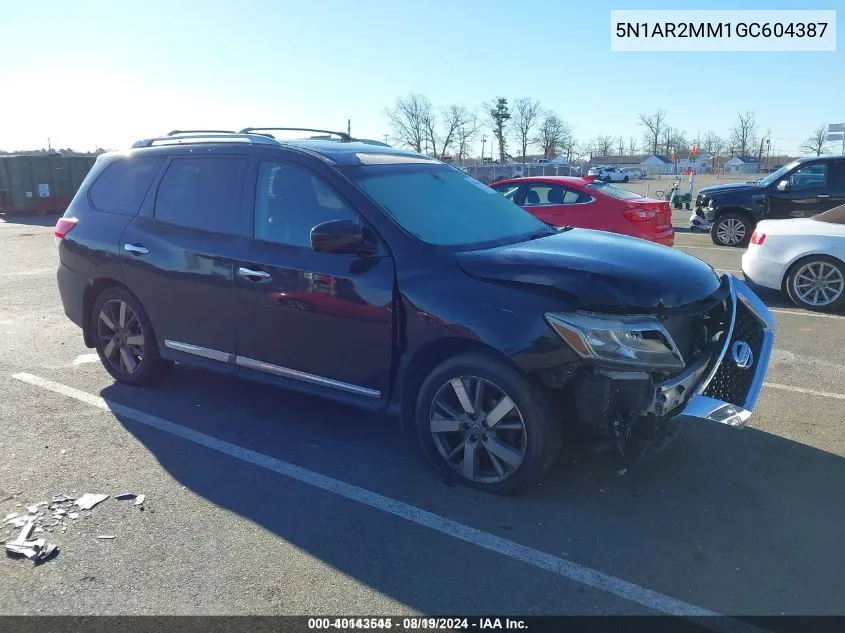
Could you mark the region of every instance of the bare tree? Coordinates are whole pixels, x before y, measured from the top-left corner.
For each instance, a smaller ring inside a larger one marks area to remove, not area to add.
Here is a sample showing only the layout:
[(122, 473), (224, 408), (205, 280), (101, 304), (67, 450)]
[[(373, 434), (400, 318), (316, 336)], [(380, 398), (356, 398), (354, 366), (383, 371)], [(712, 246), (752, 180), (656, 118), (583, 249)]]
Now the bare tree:
[(711, 130), (708, 130), (704, 137), (699, 149), (711, 156), (712, 166), (715, 172), (717, 162), (721, 156), (722, 152), (726, 149), (726, 145), (724, 139), (719, 136)]
[(432, 154), (442, 160), (457, 140), (458, 130), (468, 122), (473, 115), (462, 105), (453, 104), (441, 111), (439, 119), (432, 115), (428, 117), (425, 123), (426, 136), (431, 148)]
[(746, 156), (756, 146), (756, 133), (757, 127), (756, 116), (753, 111), (747, 111), (744, 113), (738, 113), (737, 124), (731, 129), (731, 144), (740, 156)]
[(653, 154), (657, 154), (659, 142), (665, 125), (665, 119), (666, 115), (664, 111), (659, 110), (650, 115), (642, 114), (639, 115), (639, 123), (644, 129), (644, 138), (646, 147), (650, 147)]
[(815, 129), (800, 148), (818, 156), (825, 152), (828, 143), (827, 138), (828, 131), (826, 126), (823, 125)]
[(684, 131), (676, 128), (672, 130), (671, 141), (671, 147), (676, 152), (679, 157), (688, 154), (691, 146), (691, 144), (688, 140)]
[(467, 116), (457, 130), (455, 144), (457, 151), (457, 160), (461, 165), (470, 156), (472, 144), (476, 139), (481, 129), (481, 123), (475, 112), (468, 112)]
[(392, 132), (391, 138), (400, 145), (409, 147), (418, 152), (422, 152), (424, 142), (428, 136), (427, 127), (433, 116), (431, 103), (426, 96), (410, 93), (407, 97), (398, 97), (394, 108), (385, 110)]
[(638, 151), (638, 147), (636, 139), (633, 137), (629, 137), (628, 145), (628, 149), (629, 155), (636, 155)]
[(532, 143), (542, 149), (544, 158), (553, 158), (560, 153), (565, 153), (565, 147), (567, 140), (571, 141), (572, 137), (571, 131), (568, 125), (563, 121), (552, 111), (547, 111), (544, 114)]
[(675, 131), (671, 127), (667, 125), (663, 129), (661, 133), (661, 138), (660, 140), (661, 144), (660, 148), (664, 156), (671, 158), (671, 150), (673, 138)]
[(588, 147), (577, 142), (569, 126), (565, 124), (566, 126), (566, 132), (561, 143), (560, 152), (566, 159), (569, 164), (573, 163), (578, 160), (583, 156), (589, 154), (589, 149)]
[(613, 145), (613, 139), (609, 136), (597, 136), (594, 141), (594, 148), (596, 153), (601, 156), (608, 156), (611, 154)]
[(539, 101), (536, 101), (529, 98), (520, 98), (514, 101), (513, 110), (513, 116), (512, 121), (516, 137), (521, 146), (522, 154), (522, 163), (525, 164), (525, 157), (532, 137), (543, 115)]

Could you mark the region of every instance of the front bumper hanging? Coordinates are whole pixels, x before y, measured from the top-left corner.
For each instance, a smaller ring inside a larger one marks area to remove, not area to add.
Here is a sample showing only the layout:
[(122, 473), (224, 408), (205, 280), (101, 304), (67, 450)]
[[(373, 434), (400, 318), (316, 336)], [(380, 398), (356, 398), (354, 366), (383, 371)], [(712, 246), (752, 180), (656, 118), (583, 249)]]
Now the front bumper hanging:
[[(767, 370), (774, 341), (775, 323), (772, 313), (745, 283), (732, 275), (726, 274), (730, 288), (731, 317), (720, 352), (715, 359), (704, 359), (700, 365), (694, 365), (677, 377), (658, 385), (656, 398), (663, 403), (664, 410), (672, 410), (675, 403), (681, 403), (687, 398), (684, 408), (673, 417), (699, 421), (717, 422), (740, 428), (746, 425), (757, 402)], [(688, 396), (690, 389), (694, 389), (692, 397)]]

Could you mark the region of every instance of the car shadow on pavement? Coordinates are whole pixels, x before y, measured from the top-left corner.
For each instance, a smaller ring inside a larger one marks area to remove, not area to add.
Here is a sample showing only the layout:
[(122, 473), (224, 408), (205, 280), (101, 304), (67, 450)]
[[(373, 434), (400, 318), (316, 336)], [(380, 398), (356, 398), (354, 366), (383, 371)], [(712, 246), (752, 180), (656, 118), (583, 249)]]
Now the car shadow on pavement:
[(29, 226), (50, 227), (54, 227), (58, 219), (62, 214), (57, 213), (42, 216), (20, 215), (9, 214), (11, 215), (0, 214), (0, 224), (13, 224)]
[[(105, 399), (359, 487), (724, 614), (842, 614), (840, 571), (845, 565), (840, 533), (845, 522), (845, 458), (751, 428), (740, 430), (714, 425), (689, 425), (674, 446), (654, 462), (633, 466), (621, 474), (616, 456), (568, 449), (547, 480), (518, 497), (496, 496), (449, 484), (428, 468), (411, 438), (399, 431), (395, 420), (228, 377), (177, 367), (157, 390), (138, 390), (116, 385), (101, 391)], [(287, 507), (297, 496), (282, 475), (189, 443), (121, 415), (115, 415), (174, 479), (215, 505), (243, 517), (381, 593), (422, 612), (529, 612), (533, 608), (515, 593), (495, 591), (495, 579), (488, 593), (473, 590), (474, 602), (455, 590), (438, 565), (458, 565), (489, 554), (461, 542), (461, 560), (440, 561), (439, 536), (395, 518), (313, 488), (307, 503)], [(348, 538), (338, 539), (338, 529), (360, 533), (363, 540), (350, 549)], [(556, 613), (553, 598), (535, 603), (541, 613)], [(536, 582), (551, 582), (555, 576), (531, 569)], [(397, 565), (417, 578), (396, 573)], [(386, 531), (377, 527), (381, 522), (393, 527)]]

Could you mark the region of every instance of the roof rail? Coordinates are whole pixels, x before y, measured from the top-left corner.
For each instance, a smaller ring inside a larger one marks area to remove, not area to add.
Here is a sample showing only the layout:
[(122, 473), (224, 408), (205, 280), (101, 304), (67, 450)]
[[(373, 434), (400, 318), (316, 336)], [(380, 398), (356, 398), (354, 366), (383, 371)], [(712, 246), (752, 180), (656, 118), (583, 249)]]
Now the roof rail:
[(195, 129), (191, 130), (174, 130), (168, 133), (167, 136), (174, 136), (184, 134), (209, 133), (220, 133), (231, 134), (236, 133), (232, 130), (203, 129)]
[(187, 131), (176, 134), (139, 140), (133, 144), (132, 148), (150, 147), (156, 145), (172, 145), (194, 143), (239, 142), (269, 145), (279, 145), (280, 143), (271, 136), (260, 134), (221, 132), (197, 133)]
[(286, 127), (249, 127), (239, 130), (238, 134), (247, 134), (270, 130), (285, 131), (296, 131), (329, 134), (339, 136), (343, 142), (351, 142), (353, 139), (349, 133), (321, 129)]

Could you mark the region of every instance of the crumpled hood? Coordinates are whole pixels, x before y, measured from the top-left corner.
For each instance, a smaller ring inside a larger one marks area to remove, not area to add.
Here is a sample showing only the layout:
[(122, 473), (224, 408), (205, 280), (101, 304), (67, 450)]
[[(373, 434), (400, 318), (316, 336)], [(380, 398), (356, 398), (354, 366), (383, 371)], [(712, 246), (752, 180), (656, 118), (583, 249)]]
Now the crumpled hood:
[(607, 232), (584, 229), (573, 229), (535, 240), (477, 251), (460, 252), (456, 255), (458, 263), (468, 274), (483, 279), (553, 291), (575, 302), (583, 309), (624, 309), (661, 311), (679, 307), (705, 299), (719, 289), (722, 281), (710, 265), (678, 250), (639, 239)]
[(713, 185), (700, 189), (698, 193), (710, 196), (731, 193), (743, 193), (761, 189), (755, 185), (747, 183), (731, 183), (729, 184)]

